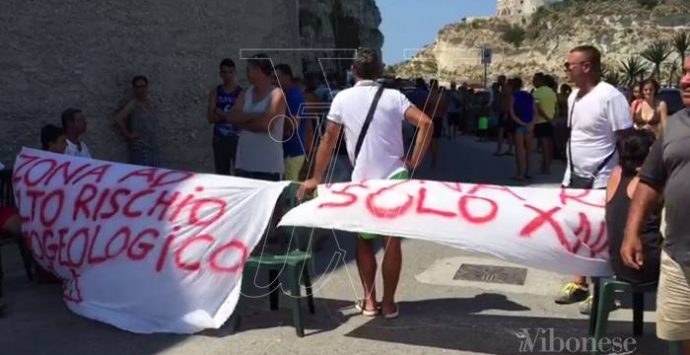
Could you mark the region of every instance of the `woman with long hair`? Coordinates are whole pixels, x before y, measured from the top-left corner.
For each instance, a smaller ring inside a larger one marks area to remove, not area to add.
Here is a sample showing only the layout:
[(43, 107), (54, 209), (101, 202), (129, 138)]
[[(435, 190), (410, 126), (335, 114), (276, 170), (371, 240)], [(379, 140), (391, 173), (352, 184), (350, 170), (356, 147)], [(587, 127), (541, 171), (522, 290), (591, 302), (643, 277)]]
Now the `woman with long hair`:
[(631, 112), (636, 129), (647, 129), (653, 131), (658, 138), (668, 116), (668, 111), (666, 103), (656, 97), (659, 90), (659, 85), (657, 81), (653, 79), (647, 79), (640, 84), (641, 93), (641, 99), (632, 104)]
[(159, 167), (159, 153), (158, 138), (159, 130), (157, 110), (154, 106), (154, 102), (149, 98), (149, 82), (146, 77), (141, 75), (133, 78), (131, 82), (132, 88), (132, 98), (116, 115), (115, 120), (123, 135), (127, 139), (128, 143), (129, 158), (128, 161), (131, 164), (155, 167)]
[(631, 96), (630, 98), (631, 106), (643, 98), (642, 94), (641, 89), (640, 83), (634, 83), (632, 87), (631, 88)]

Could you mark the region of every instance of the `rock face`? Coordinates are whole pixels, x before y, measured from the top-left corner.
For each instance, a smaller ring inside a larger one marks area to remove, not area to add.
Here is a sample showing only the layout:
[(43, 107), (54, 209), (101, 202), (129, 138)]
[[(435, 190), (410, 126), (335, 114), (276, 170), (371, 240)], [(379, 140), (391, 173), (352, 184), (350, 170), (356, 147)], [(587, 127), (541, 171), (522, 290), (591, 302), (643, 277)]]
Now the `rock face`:
[[(96, 158), (126, 162), (126, 144), (115, 130), (114, 115), (130, 96), (130, 79), (141, 73), (149, 78), (151, 94), (159, 113), (162, 162), (165, 167), (212, 172), (211, 126), (205, 121), (209, 90), (219, 83), (218, 65), (223, 58), (231, 58), (238, 64), (238, 79), (245, 86), (245, 62), (240, 59), (259, 51), (269, 54), (275, 62), (288, 62), (298, 74), (302, 71), (303, 48), (317, 46), (325, 48), (343, 47), (361, 43), (380, 48), (383, 37), (377, 29), (380, 18), (373, 0), (344, 1), (334, 0), (247, 0), (217, 1), (209, 0), (152, 2), (127, 0), (101, 2), (78, 0), (47, 0), (39, 5), (36, 1), (7, 0), (0, 15), (3, 26), (0, 37), (3, 48), (0, 57), (0, 123), (0, 161), (9, 166), (22, 146), (40, 147), (39, 130), (46, 123), (60, 124), (60, 112), (67, 107), (83, 108), (89, 125), (85, 140)], [(306, 7), (313, 10), (312, 17), (301, 13)]]
[[(300, 26), (301, 46), (304, 51), (303, 64), (304, 69), (311, 72), (320, 72), (322, 65), (327, 72), (342, 73), (349, 68), (350, 63), (348, 59), (353, 57), (353, 50), (361, 46), (368, 47), (380, 50), (383, 43), (383, 36), (379, 30), (381, 19), (380, 11), (373, 0), (300, 0)], [(322, 50), (329, 48), (340, 48), (344, 50)]]
[[(442, 81), (465, 81), (477, 84), (482, 82), (484, 70), (480, 60), (480, 50), (485, 46), (493, 49), (493, 63), (489, 69), (489, 80), (500, 74), (529, 77), (536, 72), (545, 72), (562, 78), (564, 74), (562, 67), (567, 53), (571, 48), (585, 44), (593, 44), (602, 51), (604, 62), (609, 68), (618, 68), (621, 61), (633, 55), (638, 55), (653, 42), (670, 39), (677, 32), (690, 30), (690, 2), (686, 0), (666, 0), (652, 10), (640, 7), (636, 0), (600, 0), (557, 3), (543, 7), (531, 16), (508, 20), (500, 18), (448, 25), (440, 31), (436, 42), (429, 46), (410, 61), (402, 64), (396, 70), (397, 75), (405, 77), (426, 76), (437, 76)], [(525, 31), (525, 40), (518, 48), (502, 39), (502, 34), (509, 25), (517, 26)], [(678, 56), (674, 53), (668, 57), (668, 62), (676, 61)]]

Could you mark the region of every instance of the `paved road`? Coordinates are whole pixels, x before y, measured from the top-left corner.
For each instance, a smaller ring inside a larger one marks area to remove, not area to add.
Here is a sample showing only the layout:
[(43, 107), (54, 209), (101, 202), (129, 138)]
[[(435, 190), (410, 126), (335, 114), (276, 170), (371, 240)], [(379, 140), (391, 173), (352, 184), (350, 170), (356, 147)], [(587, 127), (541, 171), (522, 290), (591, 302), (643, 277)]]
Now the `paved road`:
[[(567, 277), (528, 268), (524, 286), (454, 280), (453, 276), (462, 263), (488, 265), (513, 266), (492, 258), (434, 244), (410, 240), (404, 240), (404, 267), (399, 294), (401, 318), (391, 321), (367, 318), (355, 314), (351, 302), (359, 296), (360, 290), (356, 267), (353, 260), (353, 238), (346, 233), (330, 234), (321, 245), (315, 266), (316, 315), (305, 314), (307, 337), (297, 338), (292, 327), (288, 298), (282, 297), (279, 311), (269, 312), (267, 298), (244, 298), (238, 308), (241, 319), (240, 330), (234, 334), (230, 326), (192, 336), (168, 335), (135, 335), (71, 314), (62, 303), (60, 286), (31, 285), (24, 279), (18, 257), (12, 248), (4, 248), (6, 271), (6, 297), (10, 308), (8, 314), (0, 320), (0, 354), (264, 354), (287, 353), (310, 354), (519, 354), (522, 329), (553, 328), (556, 338), (586, 337), (587, 319), (579, 314), (576, 306), (556, 306), (551, 298)], [(513, 170), (513, 161), (510, 157), (498, 158), (491, 156), (494, 146), (489, 143), (480, 144), (469, 138), (442, 141), (442, 159), (437, 173), (422, 168), (415, 177), (452, 181), (508, 183)], [(637, 354), (661, 354), (665, 348), (654, 336), (654, 312), (646, 312), (645, 336), (640, 339)], [(631, 311), (624, 309), (612, 313), (611, 336), (627, 337), (631, 335)], [(561, 162), (554, 176), (536, 176), (534, 184), (558, 186), (563, 168)], [(654, 300), (649, 297), (648, 305), (652, 310)]]

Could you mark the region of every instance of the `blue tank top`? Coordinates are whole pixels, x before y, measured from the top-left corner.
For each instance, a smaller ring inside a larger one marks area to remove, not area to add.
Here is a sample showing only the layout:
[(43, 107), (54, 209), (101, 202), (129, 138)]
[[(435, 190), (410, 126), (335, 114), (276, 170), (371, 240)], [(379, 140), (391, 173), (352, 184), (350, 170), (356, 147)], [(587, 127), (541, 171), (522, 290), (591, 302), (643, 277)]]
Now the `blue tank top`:
[(534, 100), (531, 94), (525, 91), (518, 91), (513, 94), (514, 96), (514, 110), (516, 115), (525, 123), (532, 123), (534, 116)]
[[(236, 102), (242, 90), (242, 88), (238, 86), (236, 89), (229, 93), (224, 90), (222, 85), (219, 85), (216, 90), (216, 107), (224, 112), (230, 111)], [(228, 137), (229, 136), (234, 136), (238, 134), (237, 130), (232, 124), (226, 123), (220, 123), (214, 125), (214, 134), (218, 136)]]

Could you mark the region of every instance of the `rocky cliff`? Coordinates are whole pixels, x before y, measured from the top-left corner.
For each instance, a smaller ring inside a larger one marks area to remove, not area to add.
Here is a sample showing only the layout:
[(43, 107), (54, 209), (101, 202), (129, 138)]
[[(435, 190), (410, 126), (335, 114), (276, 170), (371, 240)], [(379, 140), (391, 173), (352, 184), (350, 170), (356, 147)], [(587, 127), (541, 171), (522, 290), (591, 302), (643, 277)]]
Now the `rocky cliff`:
[[(605, 64), (610, 68), (618, 68), (621, 61), (633, 55), (638, 55), (653, 42), (670, 39), (677, 32), (690, 30), (690, 0), (666, 0), (651, 9), (643, 7), (637, 0), (571, 0), (545, 6), (529, 17), (517, 17), (509, 20), (494, 18), (448, 25), (440, 30), (436, 42), (428, 46), (411, 60), (395, 68), (398, 76), (408, 77), (423, 76), (437, 76), (443, 81), (453, 80), (480, 83), (485, 72), (480, 60), (481, 47), (493, 48), (493, 63), (489, 69), (489, 80), (499, 74), (530, 76), (537, 71), (563, 76), (562, 64), (569, 49), (582, 44), (593, 44), (602, 50)], [(525, 39), (518, 45), (505, 39), (505, 33), (510, 29), (523, 33)], [(677, 57), (675, 52), (668, 57), (669, 62), (675, 61)]]
[[(126, 144), (115, 131), (113, 121), (116, 112), (129, 96), (130, 78), (141, 73), (149, 77), (151, 94), (156, 104), (161, 124), (160, 133), (163, 166), (200, 171), (212, 171), (211, 126), (206, 122), (207, 92), (218, 83), (218, 64), (222, 58), (232, 58), (238, 64), (238, 78), (244, 82), (245, 64), (242, 58), (255, 52), (241, 49), (257, 49), (270, 55), (275, 62), (289, 62), (297, 74), (302, 72), (302, 64), (311, 66), (315, 57), (309, 48), (345, 48), (365, 45), (380, 48), (383, 40), (378, 28), (381, 18), (373, 0), (247, 0), (217, 1), (213, 0), (149, 2), (126, 0), (99, 2), (80, 0), (47, 0), (38, 5), (34, 1), (6, 0), (3, 7), (9, 11), (0, 11), (2, 53), (0, 61), (0, 161), (9, 166), (22, 146), (39, 147), (39, 128), (47, 123), (59, 124), (61, 111), (69, 106), (84, 109), (89, 126), (85, 140), (96, 158), (125, 162)], [(325, 57), (335, 57), (327, 50)]]
[[(303, 68), (308, 71), (320, 71), (322, 67), (329, 72), (337, 72), (341, 73), (348, 69), (353, 52), (352, 50), (362, 46), (379, 49), (383, 46), (383, 36), (379, 29), (381, 21), (381, 16), (374, 0), (300, 0), (299, 16), (300, 20), (300, 41), (303, 51)], [(339, 48), (343, 50), (329, 50), (332, 48)]]

